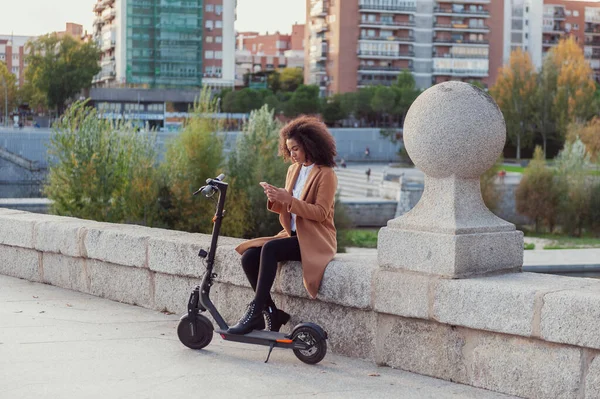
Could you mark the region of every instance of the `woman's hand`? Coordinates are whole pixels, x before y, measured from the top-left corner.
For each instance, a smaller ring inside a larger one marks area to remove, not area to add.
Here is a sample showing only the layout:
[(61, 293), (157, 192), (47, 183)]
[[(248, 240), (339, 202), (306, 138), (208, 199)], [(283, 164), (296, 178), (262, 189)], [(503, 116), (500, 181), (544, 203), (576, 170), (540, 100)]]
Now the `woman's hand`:
[(268, 198), (272, 202), (279, 202), (287, 205), (291, 204), (293, 196), (284, 189), (275, 187), (267, 184), (263, 185), (264, 191)]

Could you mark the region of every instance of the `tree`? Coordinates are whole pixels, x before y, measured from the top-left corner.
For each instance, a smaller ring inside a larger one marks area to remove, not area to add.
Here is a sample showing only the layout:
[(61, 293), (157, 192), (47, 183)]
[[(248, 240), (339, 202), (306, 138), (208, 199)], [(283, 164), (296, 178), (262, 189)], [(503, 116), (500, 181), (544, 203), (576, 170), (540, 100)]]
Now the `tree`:
[(543, 142), (543, 153), (545, 158), (547, 151), (547, 142), (556, 133), (557, 119), (554, 111), (554, 104), (556, 95), (557, 83), (558, 69), (555, 65), (550, 57), (546, 57), (540, 74), (538, 74), (538, 80), (534, 98), (534, 124), (538, 132), (541, 134)]
[(49, 153), (55, 161), (50, 164), (48, 181), (44, 188), (45, 195), (52, 200), (51, 212), (55, 214), (116, 223), (130, 222), (151, 225), (155, 223), (155, 202), (158, 189), (156, 185), (154, 173), (156, 164), (155, 136), (146, 132), (139, 132), (130, 123), (101, 119), (93, 107), (88, 107), (86, 102), (76, 102), (68, 109), (60, 120), (54, 125), (49, 148)]
[[(161, 165), (161, 172), (164, 177), (161, 192), (160, 202), (162, 206), (161, 216), (168, 228), (192, 232), (209, 233), (212, 227), (210, 215), (214, 213), (214, 204), (210, 201), (204, 201), (192, 196), (193, 192), (205, 184), (206, 178), (218, 176), (223, 162), (223, 143), (217, 132), (221, 131), (221, 123), (219, 119), (211, 118), (210, 115), (216, 112), (216, 101), (211, 98), (209, 90), (205, 88), (196, 102), (183, 131), (168, 143), (164, 161)], [(231, 218), (226, 225), (231, 226)]]
[(339, 121), (348, 117), (348, 114), (344, 112), (341, 103), (341, 94), (337, 94), (329, 98), (324, 99), (322, 103), (321, 110), (322, 116), (325, 123), (331, 126)]
[(396, 84), (392, 86), (396, 93), (396, 100), (394, 112), (399, 116), (399, 121), (400, 125), (403, 125), (405, 116), (412, 104), (420, 94), (420, 90), (416, 89), (416, 84), (413, 76), (411, 72), (407, 70), (405, 70), (398, 76)]
[(516, 208), (519, 213), (528, 217), (534, 221), (535, 231), (538, 232), (541, 225), (544, 224), (548, 226), (550, 233), (554, 229), (560, 201), (560, 192), (557, 188), (555, 180), (554, 173), (546, 165), (545, 157), (541, 148), (537, 146), (534, 152), (534, 157), (525, 170), (515, 194), (516, 204)]
[(265, 105), (257, 111), (252, 111), (238, 139), (235, 151), (230, 154), (227, 170), (232, 182), (231, 186), (234, 191), (246, 199), (245, 210), (246, 219), (242, 235), (247, 238), (253, 237), (274, 235), (281, 230), (278, 218), (266, 208), (266, 197), (259, 182), (265, 181), (278, 187), (284, 187), (287, 166), (278, 153), (280, 123), (274, 119), (274, 112)]
[(293, 92), (304, 83), (304, 71), (300, 68), (288, 68), (283, 69), (280, 74), (279, 79), (280, 83), (280, 87), (282, 91)]
[(387, 116), (394, 110), (396, 98), (396, 93), (392, 88), (384, 86), (376, 86), (373, 97), (371, 99), (371, 109), (378, 114), (377, 117), (378, 120)]
[(582, 233), (589, 215), (591, 194), (591, 186), (587, 181), (586, 174), (586, 167), (590, 161), (590, 157), (585, 148), (585, 146), (581, 140), (577, 139), (572, 143), (567, 142), (562, 150), (555, 159), (555, 166), (557, 170), (559, 186), (561, 191), (560, 213), (562, 230), (570, 235), (580, 236)]
[(18, 89), (16, 76), (10, 72), (4, 62), (0, 62), (0, 119), (4, 120), (7, 109), (9, 114), (18, 104)]
[(568, 125), (574, 122), (582, 123), (588, 120), (595, 112), (594, 100), (595, 86), (593, 78), (593, 71), (584, 56), (583, 51), (572, 36), (560, 41), (547, 57), (557, 70), (557, 85), (556, 96), (554, 100), (554, 111), (557, 117), (558, 129), (562, 137), (566, 136)]
[(344, 93), (338, 94), (340, 102), (340, 106), (344, 114), (348, 115), (352, 115), (356, 116), (357, 100), (357, 92), (348, 92)]
[(101, 69), (99, 65), (100, 51), (93, 42), (82, 42), (68, 35), (60, 37), (55, 32), (27, 43), (27, 48), (29, 53), (26, 59), (27, 67), (24, 72), (28, 88), (24, 91), (29, 95), (28, 100), (33, 103), (45, 100), (47, 107), (56, 108), (59, 114), (63, 113), (66, 102), (71, 99), (83, 89), (90, 88), (93, 76), (99, 73)]
[(519, 48), (511, 53), (509, 64), (501, 68), (496, 83), (491, 89), (491, 93), (501, 110), (503, 114), (507, 127), (507, 133), (512, 142), (516, 145), (517, 149), (516, 157), (520, 160), (520, 149), (531, 139), (533, 118), (534, 105), (533, 100), (536, 88), (536, 82), (537, 76), (529, 54), (524, 52)]
[(374, 112), (372, 108), (371, 103), (373, 97), (375, 93), (375, 87), (371, 86), (370, 87), (360, 88), (356, 93), (355, 104), (354, 102), (355, 108), (354, 113), (356, 118), (360, 119), (364, 119), (368, 121), (374, 117)]
[(319, 96), (319, 90), (318, 86), (310, 85), (300, 85), (292, 95), (290, 99), (286, 104), (285, 111), (285, 115), (289, 117), (295, 117), (301, 114), (318, 114), (320, 105)]
[(567, 142), (574, 143), (578, 138), (582, 141), (593, 162), (600, 162), (600, 118), (595, 117), (585, 125), (578, 123), (571, 124), (568, 129), (567, 138)]
[(281, 90), (281, 88), (280, 73), (277, 71), (273, 71), (268, 75), (267, 80), (268, 88), (274, 93), (275, 93)]

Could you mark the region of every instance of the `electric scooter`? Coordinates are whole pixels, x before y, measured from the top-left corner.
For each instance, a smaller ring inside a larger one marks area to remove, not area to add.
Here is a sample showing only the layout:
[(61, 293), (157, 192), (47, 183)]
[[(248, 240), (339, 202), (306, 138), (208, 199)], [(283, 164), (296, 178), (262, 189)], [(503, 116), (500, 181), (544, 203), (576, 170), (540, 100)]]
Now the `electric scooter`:
[[(222, 174), (215, 178), (206, 180), (206, 185), (197, 190), (193, 195), (201, 194), (210, 199), (218, 192), (216, 212), (213, 218), (213, 227), (211, 243), (208, 252), (201, 248), (198, 255), (205, 262), (206, 268), (201, 285), (194, 288), (189, 298), (187, 314), (181, 316), (177, 331), (180, 341), (190, 349), (202, 349), (212, 341), (214, 328), (210, 320), (201, 313), (208, 311), (219, 327), (216, 331), (224, 340), (259, 345), (268, 346), (269, 350), (265, 363), (268, 361), (274, 347), (292, 349), (296, 357), (303, 362), (309, 364), (319, 363), (325, 356), (327, 351), (327, 332), (314, 323), (302, 323), (295, 326), (290, 334), (263, 330), (255, 330), (243, 335), (231, 334), (227, 332), (229, 327), (220, 314), (210, 299), (209, 294), (217, 274), (213, 272), (214, 262), (221, 223), (225, 213), (224, 208), (228, 184), (223, 181), (225, 175)], [(266, 319), (265, 326), (271, 325), (270, 320)], [(265, 318), (270, 317), (268, 312), (263, 312)]]

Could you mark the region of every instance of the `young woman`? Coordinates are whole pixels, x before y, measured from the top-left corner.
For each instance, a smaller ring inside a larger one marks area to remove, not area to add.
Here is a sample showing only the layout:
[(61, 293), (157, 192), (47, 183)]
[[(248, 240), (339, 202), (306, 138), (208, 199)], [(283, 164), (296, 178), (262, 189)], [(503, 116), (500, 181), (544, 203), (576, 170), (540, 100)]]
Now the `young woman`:
[(302, 262), (304, 286), (312, 299), (316, 298), (326, 266), (333, 258), (337, 252), (336, 230), (334, 224), (334, 203), (337, 186), (337, 177), (334, 171), (336, 151), (335, 140), (322, 122), (315, 118), (303, 116), (288, 123), (280, 132), (280, 153), (286, 162), (291, 159), (292, 163), (288, 170), (284, 188), (278, 188), (264, 182), (260, 183), (267, 197), (267, 209), (278, 214), (283, 230), (275, 236), (252, 239), (239, 245), (236, 249), (242, 256), (242, 267), (255, 293), (255, 297), (238, 323), (227, 330), (234, 334), (245, 334), (253, 330), (265, 328), (263, 310), (268, 314), (269, 330), (278, 331), (290, 318), (289, 314), (277, 309), (270, 295), (270, 291), (276, 275), (278, 262), (293, 260)]

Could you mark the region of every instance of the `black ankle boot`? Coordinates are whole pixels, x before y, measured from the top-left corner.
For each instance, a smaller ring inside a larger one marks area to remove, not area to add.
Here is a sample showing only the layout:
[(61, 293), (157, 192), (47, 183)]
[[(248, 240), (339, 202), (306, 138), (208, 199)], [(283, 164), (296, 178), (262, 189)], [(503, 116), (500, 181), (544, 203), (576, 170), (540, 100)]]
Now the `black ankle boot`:
[(245, 313), (242, 317), (237, 324), (229, 328), (227, 332), (231, 334), (236, 334), (241, 335), (246, 334), (254, 330), (261, 330), (265, 328), (265, 324), (263, 315), (261, 311), (257, 309), (255, 305), (255, 301), (252, 301), (248, 306)]
[(267, 323), (266, 330), (279, 332), (281, 326), (286, 324), (290, 320), (290, 315), (285, 312), (281, 310), (276, 308), (274, 302), (270, 301), (265, 307), (264, 312), (266, 315), (265, 319)]

